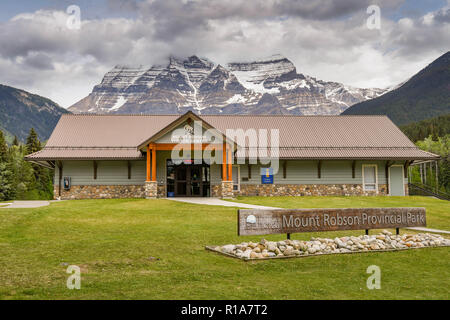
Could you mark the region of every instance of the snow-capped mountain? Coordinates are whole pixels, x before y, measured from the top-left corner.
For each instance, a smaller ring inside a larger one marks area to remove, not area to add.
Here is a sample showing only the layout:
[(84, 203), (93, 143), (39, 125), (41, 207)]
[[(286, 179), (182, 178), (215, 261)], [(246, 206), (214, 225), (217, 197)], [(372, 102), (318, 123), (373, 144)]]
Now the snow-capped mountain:
[(170, 58), (167, 65), (146, 67), (117, 66), (105, 75), (101, 83), (94, 88), (91, 94), (68, 109), (75, 113), (118, 113), (171, 114), (184, 113), (189, 110), (203, 114), (269, 114), (328, 115), (339, 114), (352, 105), (359, 102), (374, 98), (387, 91), (380, 89), (361, 89), (334, 82), (321, 81), (309, 76), (298, 73), (293, 63), (283, 56), (275, 55), (266, 59), (250, 62), (232, 62), (224, 66), (196, 56), (184, 59)]

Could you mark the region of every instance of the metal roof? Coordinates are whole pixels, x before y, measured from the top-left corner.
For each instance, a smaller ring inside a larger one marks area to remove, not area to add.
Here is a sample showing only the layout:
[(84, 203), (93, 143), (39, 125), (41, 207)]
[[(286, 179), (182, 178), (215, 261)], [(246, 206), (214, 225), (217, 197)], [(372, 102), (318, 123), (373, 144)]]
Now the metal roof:
[[(435, 159), (440, 157), (418, 149), (387, 116), (304, 116), (268, 115), (200, 115), (203, 120), (239, 144), (235, 137), (230, 135), (228, 130), (242, 129), (244, 131), (266, 129), (269, 134), (269, 147), (271, 128), (279, 131), (280, 158), (317, 159)], [(181, 117), (180, 115), (78, 115), (64, 114), (60, 119), (44, 149), (27, 157), (27, 159), (134, 159), (143, 157), (137, 147)]]

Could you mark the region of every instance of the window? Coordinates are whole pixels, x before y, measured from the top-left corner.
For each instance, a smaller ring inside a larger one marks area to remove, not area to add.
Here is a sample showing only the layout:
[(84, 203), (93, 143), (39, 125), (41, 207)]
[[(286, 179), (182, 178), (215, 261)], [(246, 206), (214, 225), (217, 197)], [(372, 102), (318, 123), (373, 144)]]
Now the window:
[(364, 191), (377, 191), (377, 166), (375, 165), (363, 165), (362, 167), (363, 187)]
[(233, 191), (239, 191), (240, 189), (240, 168), (238, 165), (234, 165), (233, 168), (232, 173), (233, 187)]

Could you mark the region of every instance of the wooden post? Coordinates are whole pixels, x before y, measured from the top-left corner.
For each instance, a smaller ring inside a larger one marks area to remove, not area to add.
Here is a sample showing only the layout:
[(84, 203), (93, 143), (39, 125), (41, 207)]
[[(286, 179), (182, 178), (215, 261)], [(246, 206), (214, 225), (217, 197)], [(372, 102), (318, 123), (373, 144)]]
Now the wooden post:
[(224, 141), (222, 149), (222, 181), (228, 181), (227, 178), (227, 151), (226, 144)]
[(423, 184), (423, 164), (421, 164), (423, 163), (419, 164), (419, 170), (420, 174), (421, 184)]
[(321, 178), (321, 174), (322, 160), (319, 160), (318, 165), (318, 176), (319, 180)]
[(385, 167), (385, 171), (386, 187), (386, 193), (388, 196), (390, 192), (389, 179), (389, 167), (391, 166), (391, 162), (389, 161), (387, 161)]
[(251, 180), (251, 165), (249, 162), (248, 167), (248, 179)]
[(94, 180), (98, 179), (97, 178), (97, 161), (93, 161), (94, 171)]
[(147, 148), (147, 164), (146, 169), (147, 167), (147, 172), (146, 172), (147, 174), (146, 181), (151, 181), (150, 163), (150, 145), (148, 145)]
[(356, 161), (354, 161), (356, 160), (352, 161), (352, 178), (355, 179), (355, 175)]
[(283, 179), (286, 179), (287, 177), (287, 161), (284, 161), (283, 164)]
[(156, 146), (154, 143), (152, 146), (152, 180), (150, 181), (157, 181), (156, 178), (157, 178), (156, 175)]
[(426, 186), (427, 182), (427, 164), (426, 162), (422, 165), (424, 166), (423, 170), (424, 178), (424, 183)]
[(404, 178), (408, 178), (408, 170), (411, 163), (410, 161), (405, 161), (404, 168)]
[(58, 192), (60, 198), (61, 196), (61, 186), (62, 182), (63, 168), (62, 161), (60, 161), (58, 162), (59, 174), (59, 185)]
[(439, 191), (439, 180), (438, 175), (439, 177), (439, 170), (438, 161), (435, 161), (435, 167), (436, 171), (435, 172), (436, 188), (436, 193), (440, 192)]
[(131, 161), (127, 161), (128, 171), (128, 179), (131, 179)]

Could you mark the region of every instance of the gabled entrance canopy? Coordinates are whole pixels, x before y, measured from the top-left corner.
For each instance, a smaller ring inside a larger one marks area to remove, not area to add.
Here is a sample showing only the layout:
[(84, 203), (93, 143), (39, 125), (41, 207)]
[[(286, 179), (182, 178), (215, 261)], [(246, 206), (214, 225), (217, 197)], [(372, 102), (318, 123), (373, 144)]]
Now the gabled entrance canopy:
[[(230, 139), (222, 132), (218, 130), (193, 112), (190, 111), (175, 120), (139, 145), (138, 150), (147, 154), (147, 181), (156, 181), (156, 150), (173, 150), (176, 148), (195, 150), (205, 150), (207, 148), (216, 152), (222, 151), (222, 173), (223, 181), (232, 181), (232, 157), (233, 151), (237, 149), (238, 145), (234, 141)], [(202, 130), (201, 142), (190, 142), (186, 143), (180, 142), (158, 142), (162, 138), (171, 133), (185, 123), (192, 129), (190, 125), (194, 122), (201, 122)], [(214, 138), (207, 142), (203, 141), (204, 134), (204, 130), (208, 130)], [(215, 142), (215, 137), (220, 137), (220, 142)]]
[(201, 122), (203, 129), (209, 130), (213, 132), (215, 136), (219, 136), (222, 138), (223, 142), (231, 146), (235, 149), (239, 146), (232, 140), (227, 137), (224, 133), (214, 127), (197, 115), (191, 111), (189, 111), (178, 118), (165, 127), (149, 138), (140, 144), (138, 147), (139, 150), (144, 151), (149, 144), (156, 143), (159, 139), (173, 131), (186, 122), (190, 122), (194, 121)]

